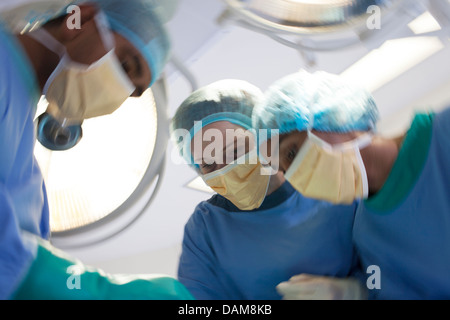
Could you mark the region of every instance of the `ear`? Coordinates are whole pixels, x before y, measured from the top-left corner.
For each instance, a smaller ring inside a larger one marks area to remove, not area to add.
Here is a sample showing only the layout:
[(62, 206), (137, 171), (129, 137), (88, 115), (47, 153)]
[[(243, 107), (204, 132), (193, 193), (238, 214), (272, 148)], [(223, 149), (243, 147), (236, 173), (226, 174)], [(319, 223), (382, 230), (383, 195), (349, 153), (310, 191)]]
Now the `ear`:
[(98, 8), (94, 5), (88, 4), (82, 5), (72, 5), (67, 8), (67, 14), (64, 19), (62, 24), (60, 26), (60, 30), (59, 34), (62, 42), (70, 41), (74, 39), (87, 30), (93, 27), (95, 28), (94, 18), (98, 12)]

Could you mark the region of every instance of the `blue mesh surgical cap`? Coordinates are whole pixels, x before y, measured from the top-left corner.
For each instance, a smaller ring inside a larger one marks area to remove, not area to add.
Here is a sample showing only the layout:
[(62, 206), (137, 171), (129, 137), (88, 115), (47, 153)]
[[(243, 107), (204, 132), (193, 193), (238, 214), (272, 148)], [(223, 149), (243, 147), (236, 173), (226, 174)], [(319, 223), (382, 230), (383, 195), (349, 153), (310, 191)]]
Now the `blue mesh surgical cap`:
[[(119, 34), (129, 41), (143, 56), (152, 74), (152, 78), (150, 86), (158, 79), (169, 57), (170, 51), (170, 42), (169, 35), (165, 27), (165, 23), (168, 18), (166, 13), (168, 4), (163, 0), (63, 0), (57, 1), (55, 0), (51, 2), (44, 2), (41, 9), (38, 1), (36, 4), (20, 7), (10, 14), (10, 20), (9, 24), (13, 29), (17, 28), (29, 31), (26, 26), (40, 27), (49, 21), (69, 13), (70, 5), (94, 4), (105, 13), (111, 30)], [(5, 16), (0, 17), (3, 20)]]
[(376, 104), (371, 94), (361, 87), (346, 81), (340, 76), (322, 71), (311, 73), (303, 70), (287, 76), (277, 81), (267, 90), (261, 103), (256, 106), (253, 115), (253, 126), (255, 130), (264, 129), (278, 129), (280, 134), (284, 134), (296, 131), (314, 130), (328, 132), (337, 132), (341, 133), (355, 131), (367, 131), (375, 129), (379, 114)]
[[(190, 141), (198, 131), (209, 124), (220, 121), (227, 121), (237, 125), (247, 130), (252, 129), (252, 115), (254, 106), (262, 99), (263, 94), (261, 90), (255, 86), (243, 80), (227, 79), (212, 83), (193, 92), (181, 105), (177, 110), (175, 115), (172, 119), (170, 128), (172, 139), (177, 147), (181, 155), (189, 164), (194, 165), (190, 150)], [(179, 134), (180, 130), (188, 133), (183, 136)]]
[(152, 74), (152, 80), (150, 86), (158, 79), (168, 59), (170, 50), (170, 40), (164, 24), (169, 20), (174, 9), (175, 0), (50, 0), (42, 1), (30, 0), (23, 0), (14, 5), (5, 6), (8, 10), (0, 13), (0, 22), (5, 24), (13, 33), (19, 33), (29, 32), (42, 26), (49, 21), (71, 12), (69, 9), (72, 5), (91, 4), (95, 5), (105, 13), (112, 30), (121, 35), (129, 41), (138, 49), (145, 59)]
[(106, 15), (112, 30), (116, 32), (132, 43), (140, 52), (145, 59), (152, 74), (152, 80), (150, 86), (158, 79), (169, 57), (170, 47), (170, 43), (169, 36), (162, 19), (161, 8), (163, 0), (158, 1), (154, 0), (89, 0), (82, 2), (97, 4), (99, 8), (103, 10)]

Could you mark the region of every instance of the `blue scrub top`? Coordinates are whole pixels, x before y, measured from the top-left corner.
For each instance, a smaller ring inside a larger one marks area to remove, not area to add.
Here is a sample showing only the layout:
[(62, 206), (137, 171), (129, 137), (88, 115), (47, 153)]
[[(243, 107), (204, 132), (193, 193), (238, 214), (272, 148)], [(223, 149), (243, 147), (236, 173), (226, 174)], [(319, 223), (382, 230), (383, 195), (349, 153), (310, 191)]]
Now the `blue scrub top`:
[(0, 23), (0, 192), (0, 299), (7, 299), (21, 281), (34, 257), (36, 247), (28, 246), (22, 235), (26, 232), (47, 239), (50, 233), (48, 204), (42, 176), (34, 155), (35, 133), (33, 121), (40, 95), (34, 72), (22, 48), (15, 38), (3, 29)]
[(369, 299), (450, 299), (450, 108), (435, 116), (421, 114), (416, 116), (407, 134), (395, 164), (384, 186), (377, 194), (360, 205), (355, 220), (354, 239), (364, 270), (371, 266), (377, 266), (379, 270), (378, 275), (372, 271), (364, 281), (369, 280), (369, 284), (374, 285), (377, 281), (381, 289), (374, 288), (369, 291)]
[(275, 287), (280, 283), (297, 274), (305, 273), (338, 277), (345, 277), (352, 273), (357, 264), (351, 234), (357, 204), (349, 206), (334, 206), (326, 202), (303, 198), (287, 181), (276, 191), (267, 197), (260, 208), (252, 211), (241, 211), (221, 195), (214, 195), (210, 200), (200, 203), (186, 225), (178, 273), (178, 278), (197, 299), (205, 300), (214, 299), (256, 299), (275, 300), (281, 298)]

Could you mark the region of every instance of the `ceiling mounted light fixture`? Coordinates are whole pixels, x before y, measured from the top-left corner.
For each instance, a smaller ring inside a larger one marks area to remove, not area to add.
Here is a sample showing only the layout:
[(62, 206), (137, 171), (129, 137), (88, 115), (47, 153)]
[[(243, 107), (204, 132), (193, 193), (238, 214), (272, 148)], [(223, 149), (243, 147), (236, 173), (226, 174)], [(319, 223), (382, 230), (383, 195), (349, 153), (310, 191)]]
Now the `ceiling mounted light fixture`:
[(309, 34), (319, 32), (327, 32), (331, 30), (335, 31), (337, 27), (346, 27), (350, 25), (359, 25), (365, 23), (370, 14), (368, 12), (368, 8), (375, 5), (381, 9), (385, 9), (390, 7), (394, 1), (366, 0), (319, 0), (313, 1), (309, 0), (279, 0), (275, 1), (259, 0), (244, 1), (230, 0), (228, 4), (236, 6), (239, 1), (241, 5), (247, 6), (249, 11), (280, 26), (281, 30), (289, 30), (284, 27), (290, 27), (296, 32), (300, 32)]
[[(114, 236), (129, 226), (145, 212), (157, 192), (162, 178), (165, 153), (168, 141), (168, 118), (166, 112), (167, 100), (164, 80), (159, 80), (139, 98), (130, 98), (117, 110), (113, 114), (86, 120), (83, 124), (84, 138), (72, 149), (65, 151), (51, 151), (37, 142), (35, 148), (35, 155), (44, 177), (49, 204), (52, 241), (55, 245), (64, 248), (81, 247), (99, 242)], [(42, 110), (46, 109), (45, 100), (43, 100)]]
[[(283, 44), (299, 50), (318, 51), (330, 51), (340, 49), (366, 41), (372, 34), (377, 36), (381, 33), (385, 34), (393, 29), (393, 25), (403, 25), (403, 18), (410, 19), (411, 11), (417, 11), (422, 4), (418, 4), (411, 1), (399, 0), (252, 0), (222, 0), (226, 3), (227, 9), (219, 19), (219, 24), (229, 20), (236, 24), (264, 34)], [(374, 28), (383, 30), (370, 30), (372, 18), (382, 21), (382, 26)], [(374, 14), (379, 16), (374, 18)]]

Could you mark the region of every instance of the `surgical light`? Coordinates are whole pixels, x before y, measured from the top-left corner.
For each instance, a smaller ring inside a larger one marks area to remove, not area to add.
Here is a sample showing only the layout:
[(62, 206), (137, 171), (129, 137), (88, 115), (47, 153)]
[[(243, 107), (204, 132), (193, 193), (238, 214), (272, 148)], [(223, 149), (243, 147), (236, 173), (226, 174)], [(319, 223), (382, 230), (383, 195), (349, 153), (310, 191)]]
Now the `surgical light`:
[[(154, 93), (155, 88), (158, 93), (160, 84), (158, 81), (152, 88), (147, 90), (140, 98), (130, 98), (117, 110), (113, 114), (86, 120), (83, 124), (84, 138), (73, 148), (66, 151), (51, 151), (37, 142), (35, 148), (35, 155), (44, 177), (49, 204), (52, 238), (62, 239), (62, 243), (76, 246), (76, 241), (72, 243), (69, 237), (86, 234), (95, 229), (95, 235), (88, 241), (88, 236), (80, 236), (82, 245), (100, 241), (124, 229), (140, 215), (153, 196), (163, 168), (164, 158), (168, 137), (165, 129), (168, 125), (165, 113), (162, 108), (166, 107)], [(46, 102), (43, 98), (38, 108), (37, 116), (46, 109)], [(114, 221), (123, 221), (121, 226), (104, 227)]]
[[(246, 3), (248, 10), (279, 25), (289, 26), (301, 28), (306, 28), (298, 31), (310, 33), (315, 32), (329, 31), (329, 27), (336, 27), (364, 21), (368, 16), (367, 12), (369, 7), (375, 5), (380, 7), (386, 5), (388, 1), (361, 0), (363, 1), (347, 0), (318, 0), (314, 1), (308, 0), (282, 0), (276, 1), (256, 0), (239, 2)], [(228, 1), (231, 3), (237, 1)]]
[[(262, 33), (285, 45), (292, 47), (301, 51), (329, 51), (360, 44), (362, 40), (367, 41), (368, 36), (367, 29), (372, 29), (372, 16), (377, 15), (376, 21), (382, 21), (385, 26), (390, 22), (396, 20), (396, 14), (402, 7), (404, 0), (272, 0), (222, 0), (227, 4), (227, 9), (219, 20), (220, 24), (228, 20), (251, 30)], [(389, 32), (389, 28), (384, 28), (383, 33)]]

